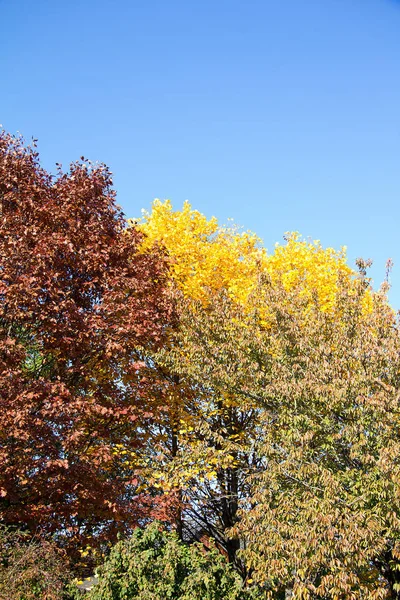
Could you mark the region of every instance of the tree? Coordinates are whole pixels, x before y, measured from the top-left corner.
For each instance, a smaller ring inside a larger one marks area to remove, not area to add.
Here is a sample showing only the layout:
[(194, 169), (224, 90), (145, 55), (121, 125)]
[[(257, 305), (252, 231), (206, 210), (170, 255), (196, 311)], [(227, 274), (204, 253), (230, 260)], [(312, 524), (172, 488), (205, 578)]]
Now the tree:
[(257, 581), (267, 586), (273, 594), (286, 587), (292, 589), (294, 597), (371, 598), (399, 597), (400, 587), (399, 518), (399, 415), (398, 404), (399, 376), (398, 371), (399, 331), (395, 316), (383, 294), (372, 294), (373, 309), (366, 320), (360, 302), (365, 293), (365, 280), (361, 279), (357, 289), (343, 287), (339, 297), (341, 319), (337, 320), (326, 314), (312, 313), (307, 322), (279, 309), (279, 345), (273, 347), (274, 361), (270, 361), (269, 342), (259, 336), (252, 348), (263, 368), (270, 363), (269, 377), (262, 389), (251, 380), (252, 393), (259, 394), (263, 407), (263, 435), (259, 442), (266, 466), (254, 475), (255, 488), (247, 506), (243, 506), (243, 520), (239, 526), (246, 539), (247, 548), (243, 554)]
[[(383, 292), (373, 292), (365, 275), (365, 265), (361, 263), (361, 275), (357, 278), (339, 274), (333, 302), (323, 308), (317, 294), (305, 294), (302, 279), (288, 290), (283, 277), (262, 276), (246, 307), (241, 307), (222, 291), (207, 308), (199, 302), (186, 302), (181, 316), (180, 333), (182, 343), (168, 355), (180, 374), (208, 391), (210, 398), (233, 398), (236, 406), (251, 408), (258, 414), (254, 427), (246, 431), (246, 445), (238, 444), (236, 458), (243, 451), (256, 457), (252, 465), (240, 460), (237, 475), (242, 491), (235, 525), (231, 531), (232, 538), (241, 540), (239, 556), (244, 561), (248, 576), (272, 598), (284, 598), (288, 591), (295, 598), (398, 598), (400, 593), (399, 500), (399, 384), (398, 361), (400, 345), (398, 324)], [(216, 465), (216, 481), (226, 477), (221, 463)], [(227, 445), (229, 437), (226, 425), (218, 431)]]
[[(138, 252), (144, 236), (134, 229), (126, 230), (122, 212), (116, 207), (110, 171), (103, 165), (93, 165), (85, 160), (72, 164), (69, 172), (50, 176), (40, 165), (35, 147), (25, 147), (22, 140), (2, 132), (0, 136), (0, 378), (0, 514), (3, 522), (59, 535), (61, 543), (84, 543), (113, 538), (118, 529), (128, 528), (148, 514), (156, 499), (142, 497), (137, 491), (137, 450), (143, 442), (142, 422), (151, 418), (149, 384), (142, 375), (140, 358), (144, 348), (154, 350), (161, 342), (167, 325), (171, 322), (172, 308), (165, 285), (166, 263), (161, 251)], [(117, 446), (122, 443), (127, 451), (120, 455)]]
[[(285, 245), (276, 247), (274, 253), (269, 255), (254, 234), (231, 227), (220, 227), (215, 218), (208, 220), (186, 202), (181, 211), (173, 211), (171, 203), (155, 201), (151, 214), (146, 213), (139, 227), (146, 235), (144, 248), (151, 248), (154, 242), (164, 244), (170, 260), (172, 285), (178, 290), (180, 313), (179, 325), (152, 360), (168, 382), (172, 418), (164, 427), (167, 444), (159, 446), (160, 465), (153, 471), (159, 487), (166, 490), (179, 488), (184, 508), (183, 528), (196, 537), (203, 531), (212, 536), (246, 577), (246, 566), (237, 556), (241, 541), (227, 533), (237, 523), (239, 502), (248, 500), (252, 492), (248, 473), (259, 469), (263, 459), (254, 449), (262, 428), (260, 404), (248, 395), (237, 393), (237, 379), (244, 380), (250, 376), (245, 367), (245, 355), (242, 346), (236, 347), (236, 340), (243, 336), (242, 325), (254, 315), (254, 295), (263, 278), (282, 291), (288, 310), (291, 296), (298, 294), (303, 304), (304, 320), (313, 306), (323, 313), (338, 314), (336, 304), (340, 280), (350, 286), (355, 274), (347, 265), (344, 251), (338, 252), (304, 240), (295, 234), (288, 236)], [(266, 328), (271, 317), (269, 304), (258, 304), (257, 323)], [(214, 356), (212, 381), (208, 376), (207, 366), (209, 353)], [(361, 298), (364, 313), (370, 311), (370, 297), (368, 293)], [(209, 336), (206, 341), (202, 335), (203, 327)], [(216, 324), (221, 322), (224, 328), (222, 333)]]
[(167, 598), (178, 600), (244, 600), (245, 596), (240, 578), (215, 548), (206, 551), (199, 545), (185, 545), (179, 539), (176, 533), (163, 530), (160, 523), (155, 522), (145, 530), (137, 529), (129, 540), (118, 542), (105, 563), (99, 570), (99, 582), (90, 594), (90, 600), (103, 600), (144, 599), (160, 600)]

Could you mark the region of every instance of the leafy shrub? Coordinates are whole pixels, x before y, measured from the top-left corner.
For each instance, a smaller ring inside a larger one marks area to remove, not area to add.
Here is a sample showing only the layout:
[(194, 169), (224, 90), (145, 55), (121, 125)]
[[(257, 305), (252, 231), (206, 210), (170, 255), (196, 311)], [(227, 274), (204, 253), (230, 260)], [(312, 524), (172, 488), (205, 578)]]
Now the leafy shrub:
[(112, 550), (109, 557), (99, 572), (99, 582), (89, 596), (90, 600), (167, 600), (242, 600), (244, 596), (241, 579), (215, 547), (207, 550), (199, 544), (187, 545), (181, 542), (175, 533), (163, 531), (161, 525), (155, 522), (144, 530), (137, 529), (129, 540), (118, 542)]
[(36, 539), (19, 532), (0, 526), (0, 600), (72, 600), (74, 593), (72, 585), (68, 591), (70, 575), (68, 565), (59, 550), (50, 542)]

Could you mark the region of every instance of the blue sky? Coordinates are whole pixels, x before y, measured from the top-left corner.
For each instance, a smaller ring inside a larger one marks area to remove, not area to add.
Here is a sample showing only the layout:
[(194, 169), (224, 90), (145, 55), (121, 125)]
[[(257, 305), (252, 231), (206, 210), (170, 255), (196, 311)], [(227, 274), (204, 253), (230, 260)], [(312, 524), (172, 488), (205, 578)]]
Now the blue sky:
[(8, 131), (38, 138), (43, 165), (52, 171), (56, 161), (66, 166), (81, 155), (107, 163), (113, 172), (119, 202), (127, 216), (139, 216), (141, 208), (149, 208), (154, 197), (170, 198), (178, 209), (186, 198), (200, 211), (226, 221), (229, 217), (260, 235), (270, 250), (286, 231), (295, 230), (336, 248), (346, 244), (350, 263), (358, 256), (374, 259), (373, 277), (377, 284), (383, 279), (386, 258), (394, 258), (391, 303), (400, 309), (400, 249), (398, 232), (400, 217), (400, 2), (391, 0), (61, 0), (0, 0), (1, 37), (0, 42), (0, 122)]

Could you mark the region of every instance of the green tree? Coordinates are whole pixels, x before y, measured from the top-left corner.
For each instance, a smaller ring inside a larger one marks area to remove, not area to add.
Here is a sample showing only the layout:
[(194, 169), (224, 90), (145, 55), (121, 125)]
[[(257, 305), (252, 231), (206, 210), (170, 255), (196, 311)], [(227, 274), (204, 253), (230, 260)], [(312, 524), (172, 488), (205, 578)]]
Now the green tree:
[(113, 548), (109, 557), (99, 572), (99, 582), (90, 594), (90, 600), (162, 600), (166, 599), (177, 600), (239, 600), (245, 597), (240, 578), (232, 569), (224, 557), (212, 545), (209, 550), (199, 544), (185, 545), (178, 537), (176, 533), (163, 530), (160, 523), (155, 522), (144, 530), (136, 529), (130, 540), (118, 542)]

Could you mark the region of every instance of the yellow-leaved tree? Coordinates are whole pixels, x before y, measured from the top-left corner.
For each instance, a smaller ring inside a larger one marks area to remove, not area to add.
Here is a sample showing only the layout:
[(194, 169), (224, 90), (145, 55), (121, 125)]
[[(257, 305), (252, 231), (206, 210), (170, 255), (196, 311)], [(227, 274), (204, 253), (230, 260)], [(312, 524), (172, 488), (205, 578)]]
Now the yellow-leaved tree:
[[(288, 234), (284, 245), (276, 245), (273, 253), (268, 254), (257, 235), (234, 226), (220, 226), (215, 218), (208, 219), (185, 201), (182, 210), (174, 211), (170, 201), (155, 200), (151, 212), (144, 212), (143, 218), (133, 224), (146, 235), (142, 247), (143, 252), (155, 245), (164, 246), (170, 261), (171, 287), (175, 290), (181, 314), (181, 323), (171, 332), (170, 343), (149, 361), (165, 377), (167, 409), (158, 422), (155, 443), (157, 461), (149, 460), (146, 474), (157, 488), (165, 491), (178, 490), (183, 512), (179, 511), (178, 528), (183, 534), (201, 537), (204, 533), (215, 538), (231, 560), (246, 574), (245, 565), (236, 559), (241, 539), (229, 537), (227, 532), (237, 523), (239, 503), (250, 497), (250, 473), (262, 468), (263, 457), (254, 450), (263, 424), (259, 399), (237, 393), (237, 377), (249, 377), (248, 370), (231, 359), (235, 348), (227, 349), (226, 338), (231, 341), (250, 326), (246, 319), (257, 322), (263, 335), (267, 335), (276, 317), (267, 302), (260, 303), (257, 291), (264, 282), (281, 290), (281, 298), (289, 312), (292, 294), (301, 301), (303, 319), (305, 324), (311, 312), (316, 310), (337, 320), (341, 309), (337, 299), (343, 286), (351, 290), (357, 275), (347, 264), (345, 250), (324, 249), (320, 243), (304, 240), (297, 234)], [(194, 345), (191, 336), (190, 324), (201, 322), (205, 314), (211, 319), (214, 310), (225, 319), (226, 329), (221, 339), (215, 328), (215, 337)], [(212, 383), (207, 373), (207, 356), (219, 347), (224, 349), (219, 358), (219, 378), (227, 384), (216, 385), (215, 362)], [(270, 357), (279, 357), (280, 344), (276, 342), (276, 331), (271, 330)], [(363, 313), (371, 310), (371, 295), (368, 290), (360, 298)]]

